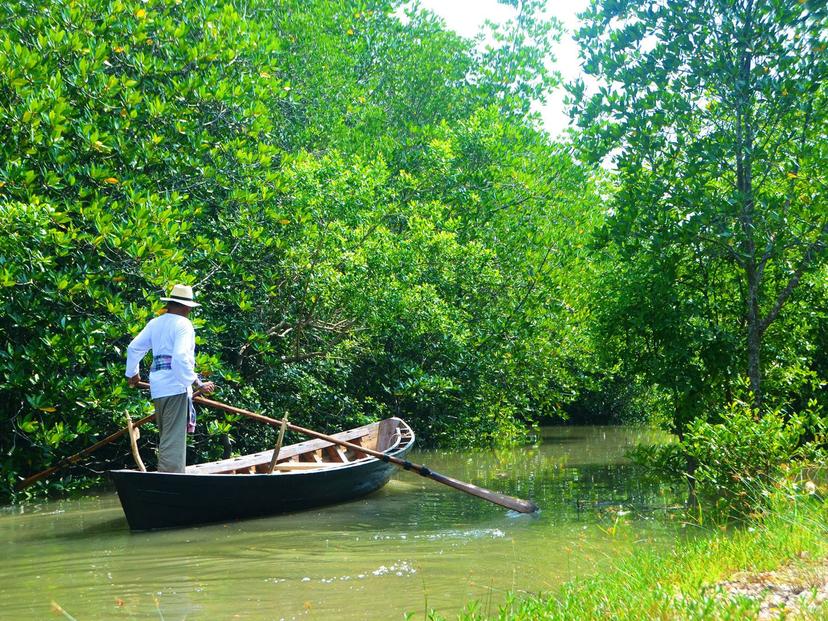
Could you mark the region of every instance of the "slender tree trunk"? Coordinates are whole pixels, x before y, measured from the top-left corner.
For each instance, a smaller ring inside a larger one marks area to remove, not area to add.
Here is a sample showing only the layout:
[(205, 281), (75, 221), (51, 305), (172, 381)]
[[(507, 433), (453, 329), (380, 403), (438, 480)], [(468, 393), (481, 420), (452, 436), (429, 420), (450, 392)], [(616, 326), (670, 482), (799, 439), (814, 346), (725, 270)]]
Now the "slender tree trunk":
[(761, 381), (761, 356), (762, 330), (759, 303), (759, 279), (754, 265), (751, 261), (746, 269), (748, 282), (747, 301), (747, 339), (748, 373), (753, 400), (753, 406), (755, 410), (759, 410), (762, 402)]
[(753, 58), (749, 43), (753, 39), (752, 16), (753, 2), (748, 2), (746, 9), (745, 25), (743, 30), (742, 49), (739, 56), (738, 78), (736, 83), (737, 93), (737, 116), (736, 120), (737, 148), (736, 152), (737, 186), (738, 198), (742, 206), (740, 218), (744, 239), (742, 248), (747, 284), (746, 301), (748, 373), (753, 397), (753, 407), (758, 411), (762, 404), (761, 381), (761, 345), (763, 333), (760, 305), (760, 296), (762, 273), (757, 257), (755, 234), (755, 205), (752, 183), (753, 144), (754, 138), (753, 116), (754, 96), (751, 80)]

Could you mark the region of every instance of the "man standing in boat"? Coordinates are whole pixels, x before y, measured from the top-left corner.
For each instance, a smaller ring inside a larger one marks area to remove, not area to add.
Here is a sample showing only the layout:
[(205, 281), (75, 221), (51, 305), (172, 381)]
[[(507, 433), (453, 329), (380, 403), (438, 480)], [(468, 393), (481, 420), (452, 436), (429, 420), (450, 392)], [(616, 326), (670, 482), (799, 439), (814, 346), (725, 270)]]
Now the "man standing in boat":
[(195, 339), (194, 328), (188, 317), (192, 309), (201, 305), (194, 301), (193, 291), (190, 286), (176, 284), (169, 297), (161, 297), (167, 304), (165, 313), (151, 320), (129, 345), (127, 351), (126, 376), (130, 387), (136, 387), (141, 380), (139, 366), (140, 361), (148, 351), (152, 350), (153, 358), (149, 376), (151, 393), (160, 435), (158, 454), (158, 472), (184, 472), (186, 463), (186, 434), (192, 408), (192, 386), (196, 385), (202, 393), (209, 394), (215, 390), (214, 382), (202, 382), (195, 372)]

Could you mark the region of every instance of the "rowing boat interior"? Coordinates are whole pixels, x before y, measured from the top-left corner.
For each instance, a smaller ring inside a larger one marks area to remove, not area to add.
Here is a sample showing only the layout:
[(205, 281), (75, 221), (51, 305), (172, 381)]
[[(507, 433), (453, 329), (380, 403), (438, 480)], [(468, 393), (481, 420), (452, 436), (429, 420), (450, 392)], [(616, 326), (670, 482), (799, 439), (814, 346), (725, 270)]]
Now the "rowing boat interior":
[[(293, 474), (354, 465), (377, 459), (354, 448), (345, 447), (320, 439), (315, 439), (285, 446), (279, 450), (276, 462), (272, 469), (272, 474)], [(335, 434), (331, 437), (342, 440), (359, 447), (381, 452), (390, 452), (410, 441), (412, 437), (411, 429), (401, 420), (396, 417)], [(270, 474), (274, 448), (260, 452), (186, 467), (186, 474)]]

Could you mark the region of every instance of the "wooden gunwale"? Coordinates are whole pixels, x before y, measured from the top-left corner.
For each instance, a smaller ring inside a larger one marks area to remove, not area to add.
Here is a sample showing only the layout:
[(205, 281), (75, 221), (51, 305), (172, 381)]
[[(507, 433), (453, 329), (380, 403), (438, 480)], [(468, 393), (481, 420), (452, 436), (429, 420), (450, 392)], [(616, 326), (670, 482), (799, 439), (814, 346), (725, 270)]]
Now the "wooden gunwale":
[[(282, 447), (277, 461), (271, 474), (279, 476), (308, 474), (322, 470), (327, 470), (352, 467), (376, 460), (376, 457), (345, 450), (339, 446), (323, 440), (313, 439)], [(274, 449), (186, 467), (186, 474), (220, 475), (237, 474), (267, 474)], [(332, 435), (338, 439), (344, 440), (369, 448), (379, 447), (386, 441), (388, 446), (375, 449), (386, 453), (395, 450), (403, 440), (402, 428), (392, 419), (388, 419)]]

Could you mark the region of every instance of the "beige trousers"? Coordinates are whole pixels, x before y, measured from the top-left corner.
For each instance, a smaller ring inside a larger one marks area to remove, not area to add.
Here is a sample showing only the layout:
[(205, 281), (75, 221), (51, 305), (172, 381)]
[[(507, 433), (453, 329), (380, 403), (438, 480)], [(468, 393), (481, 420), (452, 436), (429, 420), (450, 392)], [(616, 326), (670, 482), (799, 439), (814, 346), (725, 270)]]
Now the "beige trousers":
[(186, 431), (189, 409), (188, 396), (185, 392), (181, 394), (158, 398), (153, 401), (156, 415), (156, 423), (159, 429), (160, 437), (158, 451), (158, 472), (185, 472), (186, 460)]

